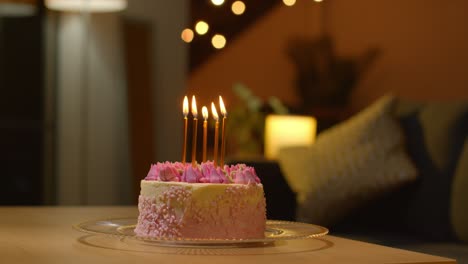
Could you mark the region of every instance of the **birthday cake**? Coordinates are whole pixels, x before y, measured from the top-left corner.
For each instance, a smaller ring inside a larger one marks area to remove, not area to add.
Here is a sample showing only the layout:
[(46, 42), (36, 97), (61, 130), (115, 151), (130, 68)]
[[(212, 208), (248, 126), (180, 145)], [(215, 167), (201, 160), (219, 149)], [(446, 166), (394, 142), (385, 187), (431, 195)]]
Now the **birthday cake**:
[(134, 232), (137, 236), (175, 239), (179, 238), (202, 239), (242, 239), (263, 238), (266, 224), (266, 208), (263, 187), (253, 168), (242, 164), (219, 167), (210, 162), (193, 165), (189, 163), (185, 164), (178, 162), (166, 162), (152, 165), (146, 178), (141, 181), (141, 191), (138, 204), (139, 212), (138, 222)]

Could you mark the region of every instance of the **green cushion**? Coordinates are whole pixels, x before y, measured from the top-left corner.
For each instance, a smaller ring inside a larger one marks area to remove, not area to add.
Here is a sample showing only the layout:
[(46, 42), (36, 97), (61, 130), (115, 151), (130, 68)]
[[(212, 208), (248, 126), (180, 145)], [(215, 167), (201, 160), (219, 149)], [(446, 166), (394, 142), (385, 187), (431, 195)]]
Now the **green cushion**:
[(407, 141), (407, 149), (420, 174), (418, 181), (410, 190), (410, 195), (406, 205), (407, 214), (405, 216), (407, 226), (411, 231), (433, 239), (442, 240), (452, 239), (454, 235), (454, 227), (450, 219), (452, 213), (451, 208), (452, 183), (454, 179), (454, 174), (466, 134), (462, 128), (468, 108), (467, 102), (441, 102), (439, 103), (424, 103), (416, 112), (403, 114), (401, 120), (402, 127), (404, 128)]
[(449, 102), (445, 103), (432, 103), (425, 106), (420, 113), (419, 117), (425, 133), (424, 136), (428, 152), (438, 169), (443, 170), (455, 169), (449, 167), (455, 157), (451, 154), (453, 150), (453, 145), (457, 139), (453, 136), (454, 131), (453, 130), (461, 120), (462, 116), (468, 111), (468, 103), (464, 102)]
[(455, 233), (458, 238), (463, 241), (468, 242), (468, 138), (466, 138), (464, 144), (463, 151), (458, 161), (458, 165), (456, 169), (452, 185), (451, 204), (451, 220), (453, 227)]

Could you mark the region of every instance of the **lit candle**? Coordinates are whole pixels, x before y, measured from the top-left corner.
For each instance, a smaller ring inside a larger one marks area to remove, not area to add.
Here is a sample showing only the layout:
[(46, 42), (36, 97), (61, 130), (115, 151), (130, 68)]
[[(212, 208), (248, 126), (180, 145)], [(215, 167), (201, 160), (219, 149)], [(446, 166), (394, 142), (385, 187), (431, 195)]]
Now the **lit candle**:
[(219, 96), (220, 109), (222, 116), (223, 114), (222, 127), (221, 146), (220, 165), (222, 168), (224, 165), (225, 147), (226, 136), (225, 135), (225, 125), (227, 117), (227, 112), (223, 101), (221, 96)]
[(183, 102), (183, 107), (184, 125), (184, 139), (183, 148), (182, 161), (184, 165), (186, 161), (186, 157), (187, 139), (187, 132), (188, 120), (187, 118), (189, 110), (188, 100), (187, 96), (185, 96)]
[(215, 128), (214, 147), (214, 156), (213, 161), (215, 166), (217, 166), (218, 146), (219, 137), (218, 133), (219, 127), (219, 119), (217, 111), (215, 106), (213, 102), (212, 101), (211, 107), (212, 111), (212, 115), (216, 122), (215, 123)]
[(192, 96), (192, 100), (191, 109), (193, 117), (193, 130), (192, 149), (192, 166), (196, 166), (196, 155), (197, 137), (197, 131), (198, 121), (197, 116), (198, 118), (198, 113), (196, 103), (195, 96)]
[(202, 109), (202, 115), (204, 120), (203, 123), (203, 156), (202, 161), (205, 162), (206, 162), (207, 143), (207, 124), (208, 114), (208, 110), (206, 106), (203, 106)]

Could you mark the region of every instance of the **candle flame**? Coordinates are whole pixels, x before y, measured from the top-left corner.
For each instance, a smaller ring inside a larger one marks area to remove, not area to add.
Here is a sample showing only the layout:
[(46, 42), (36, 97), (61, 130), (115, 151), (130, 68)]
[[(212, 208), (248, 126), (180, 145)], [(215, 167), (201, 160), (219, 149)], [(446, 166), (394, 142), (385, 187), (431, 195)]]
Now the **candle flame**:
[(215, 106), (213, 102), (212, 101), (211, 106), (213, 118), (217, 121), (218, 121), (219, 117)]
[(189, 107), (188, 100), (187, 96), (185, 96), (183, 102), (183, 113), (184, 117), (187, 117), (189, 111)]
[(208, 118), (208, 110), (206, 106), (203, 106), (202, 109), (202, 115), (204, 120), (206, 121)]
[(222, 115), (225, 117), (227, 116), (227, 112), (222, 98), (223, 97), (219, 96), (220, 110)]
[(196, 104), (195, 96), (192, 96), (192, 100), (191, 109), (193, 117), (196, 118), (198, 117), (197, 105)]

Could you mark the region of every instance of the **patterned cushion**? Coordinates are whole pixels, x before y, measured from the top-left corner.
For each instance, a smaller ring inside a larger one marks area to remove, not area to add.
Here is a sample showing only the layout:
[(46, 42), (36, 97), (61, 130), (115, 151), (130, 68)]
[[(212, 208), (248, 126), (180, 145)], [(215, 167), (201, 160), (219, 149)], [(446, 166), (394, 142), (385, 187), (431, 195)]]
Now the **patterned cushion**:
[(312, 147), (308, 148), (290, 148), (282, 149), (279, 154), (279, 162), (291, 187), (298, 195), (298, 220), (327, 225), (331, 225), (355, 208), (384, 193), (416, 179), (417, 172), (404, 150), (403, 145), (403, 134), (397, 122), (392, 115), (395, 99), (390, 96), (385, 96), (350, 119), (321, 133)]

